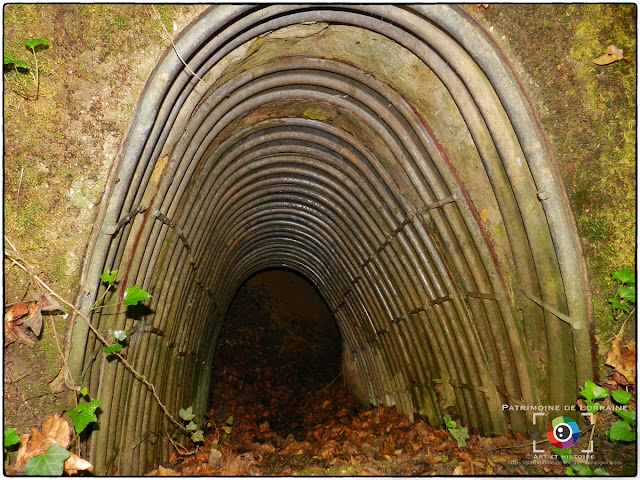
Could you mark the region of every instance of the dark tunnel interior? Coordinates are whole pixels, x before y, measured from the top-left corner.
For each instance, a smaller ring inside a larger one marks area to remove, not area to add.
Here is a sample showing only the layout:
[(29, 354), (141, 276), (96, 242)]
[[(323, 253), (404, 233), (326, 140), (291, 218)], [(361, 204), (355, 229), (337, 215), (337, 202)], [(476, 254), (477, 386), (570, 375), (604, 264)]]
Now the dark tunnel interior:
[(213, 364), (210, 406), (214, 415), (221, 418), (233, 416), (244, 421), (251, 420), (261, 423), (267, 421), (273, 431), (286, 435), (297, 427), (304, 410), (304, 404), (309, 397), (331, 385), (342, 386), (340, 371), (341, 344), (338, 329), (325, 303), (312, 285), (304, 278), (288, 270), (268, 270), (253, 276), (239, 288), (231, 304), (219, 335)]

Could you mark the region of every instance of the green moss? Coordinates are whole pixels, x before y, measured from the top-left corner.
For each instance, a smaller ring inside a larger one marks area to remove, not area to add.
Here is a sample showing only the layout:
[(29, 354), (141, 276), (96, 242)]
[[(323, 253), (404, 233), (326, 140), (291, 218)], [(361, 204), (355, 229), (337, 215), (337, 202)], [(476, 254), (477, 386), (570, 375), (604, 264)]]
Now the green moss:
[(67, 279), (66, 269), (67, 267), (67, 256), (66, 252), (62, 252), (54, 257), (53, 262), (53, 275), (57, 282), (61, 284), (66, 283)]
[(177, 5), (165, 4), (161, 4), (159, 5), (155, 5), (155, 8), (161, 18), (164, 25), (170, 33), (173, 31), (173, 19), (176, 13)]
[(585, 247), (594, 293), (596, 332), (602, 338), (614, 335), (620, 327), (613, 319), (608, 302), (608, 291), (614, 287), (609, 277), (610, 272), (627, 266), (632, 270), (635, 266), (636, 151), (635, 144), (636, 63), (619, 62), (603, 67), (593, 65), (592, 60), (600, 56), (607, 46), (613, 44), (624, 50), (625, 55), (635, 56), (636, 33), (634, 25), (629, 19), (636, 16), (636, 5), (615, 5), (591, 4), (568, 6), (566, 19), (567, 27), (575, 30), (569, 54), (573, 62), (574, 84), (580, 87), (574, 98), (582, 104), (582, 129), (585, 137), (577, 139), (568, 134), (562, 148), (573, 150), (574, 157), (582, 159), (568, 183), (572, 200), (577, 212), (577, 221), (580, 234), (588, 239)]
[(318, 111), (311, 108), (307, 108), (303, 113), (303, 116), (306, 118), (323, 121), (327, 119), (327, 117), (322, 113)]

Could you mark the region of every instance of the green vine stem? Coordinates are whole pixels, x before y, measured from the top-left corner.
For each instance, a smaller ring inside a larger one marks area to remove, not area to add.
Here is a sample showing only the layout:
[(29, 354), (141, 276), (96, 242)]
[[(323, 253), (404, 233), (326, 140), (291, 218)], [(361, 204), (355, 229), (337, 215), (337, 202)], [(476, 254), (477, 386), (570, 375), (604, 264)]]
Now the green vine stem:
[[(94, 327), (89, 319), (72, 303), (68, 301), (56, 292), (34, 272), (34, 267), (29, 264), (22, 256), (6, 236), (5, 241), (11, 246), (12, 250), (5, 249), (5, 256), (15, 265), (25, 272), (39, 285), (47, 291), (58, 300), (73, 310), (89, 327), (96, 336), (100, 342), (107, 346), (111, 345), (101, 333)], [(174, 418), (163, 403), (158, 395), (155, 387), (144, 375), (139, 372), (118, 352), (111, 353), (116, 356), (130, 373), (150, 390), (157, 404), (158, 404), (166, 418), (186, 434), (190, 436), (191, 432)]]

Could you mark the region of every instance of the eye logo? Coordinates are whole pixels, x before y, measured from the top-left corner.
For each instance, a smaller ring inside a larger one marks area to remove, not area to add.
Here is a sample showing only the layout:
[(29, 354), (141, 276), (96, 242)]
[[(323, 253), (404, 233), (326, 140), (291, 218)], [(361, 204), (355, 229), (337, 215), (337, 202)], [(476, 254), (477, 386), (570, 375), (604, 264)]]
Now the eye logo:
[(579, 429), (576, 422), (569, 417), (561, 416), (553, 419), (549, 424), (547, 430), (547, 437), (552, 446), (563, 449), (572, 447), (577, 442), (579, 435)]

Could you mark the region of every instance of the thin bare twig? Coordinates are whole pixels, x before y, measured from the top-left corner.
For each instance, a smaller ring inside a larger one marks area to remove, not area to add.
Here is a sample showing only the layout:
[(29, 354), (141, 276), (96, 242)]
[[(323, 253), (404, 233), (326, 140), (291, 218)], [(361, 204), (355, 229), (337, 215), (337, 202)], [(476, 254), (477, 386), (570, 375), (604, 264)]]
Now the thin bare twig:
[[(111, 345), (98, 330), (93, 325), (89, 319), (73, 304), (61, 296), (56, 292), (34, 272), (35, 269), (23, 259), (15, 247), (6, 236), (4, 238), (14, 251), (5, 250), (5, 256), (34, 279), (38, 285), (42, 286), (46, 290), (55, 298), (73, 310), (88, 326), (101, 343), (107, 346)], [(144, 375), (140, 373), (118, 352), (113, 353), (131, 373), (150, 390), (154, 398), (166, 417), (181, 430), (190, 435), (192, 433), (174, 418), (163, 403), (158, 395), (155, 387)]]
[(609, 339), (606, 343), (613, 341), (613, 340), (622, 336), (627, 320), (635, 313), (636, 309), (634, 307), (629, 313), (622, 323), (618, 333), (614, 336)]
[[(72, 383), (75, 387), (77, 385), (63, 353), (60, 345), (55, 324), (53, 320), (53, 316), (50, 316), (51, 323), (58, 352), (62, 360), (65, 370), (69, 376)], [(77, 391), (75, 391), (73, 396), (76, 409), (78, 406)], [(75, 442), (76, 453), (78, 455), (80, 455), (80, 446), (79, 442)], [(77, 436), (74, 428), (73, 432), (75, 441)]]
[(179, 454), (183, 456), (190, 456), (195, 454), (199, 452), (199, 447), (197, 447), (193, 450), (188, 450), (183, 446), (177, 442), (173, 440), (167, 429), (166, 424), (165, 427), (165, 432), (170, 442), (175, 449), (178, 453)]
[(339, 379), (342, 374), (342, 372), (340, 372), (328, 385), (320, 390), (318, 391), (321, 392), (326, 390), (337, 380)]
[(180, 60), (185, 66), (193, 76), (197, 78), (207, 86), (209, 86), (208, 82), (205, 81), (194, 72), (185, 61), (179, 53), (174, 42), (173, 41), (169, 32), (168, 31), (154, 5), (152, 4), (151, 6), (153, 10), (155, 15), (162, 27), (176, 54)]

